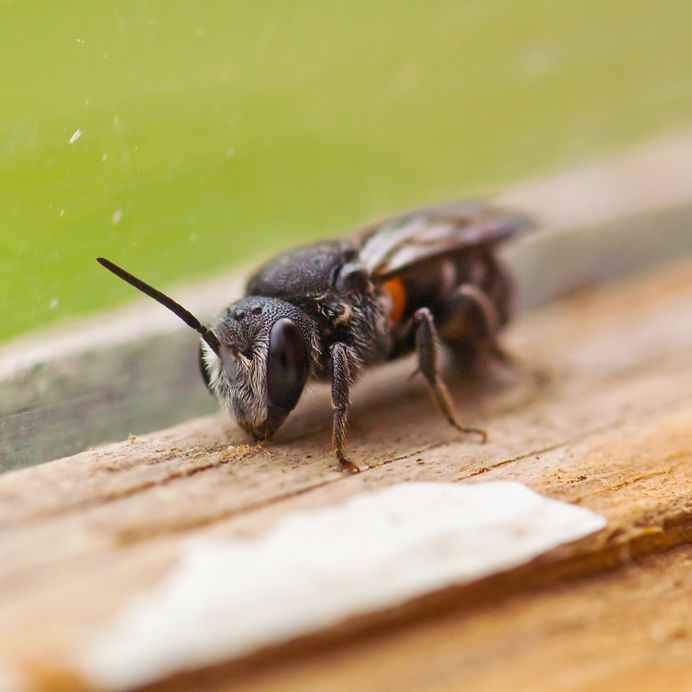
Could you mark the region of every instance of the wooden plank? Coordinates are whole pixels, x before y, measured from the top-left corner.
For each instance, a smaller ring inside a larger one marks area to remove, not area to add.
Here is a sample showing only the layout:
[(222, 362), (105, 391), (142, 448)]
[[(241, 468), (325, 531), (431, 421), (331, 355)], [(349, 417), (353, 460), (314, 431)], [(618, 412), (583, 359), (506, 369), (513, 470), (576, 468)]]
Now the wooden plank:
[[(18, 340), (0, 348), (0, 472), (71, 454), (101, 442), (125, 438), (129, 433), (144, 433), (215, 410), (199, 378), (194, 337), (154, 302), (142, 300), (124, 309)], [(680, 135), (538, 180), (516, 185), (501, 196), (499, 201), (534, 215), (542, 231), (507, 248), (507, 259), (519, 280), (519, 308), (537, 307), (577, 290), (632, 274), (662, 261), (691, 254), (692, 245), (692, 137)], [(202, 317), (212, 317), (242, 292), (242, 274), (234, 273), (199, 285), (171, 289), (172, 293)]]
[[(536, 586), (607, 569), (629, 558), (689, 542), (692, 532), (692, 264), (686, 262), (628, 283), (579, 296), (523, 318), (507, 337), (513, 351), (549, 374), (549, 384), (541, 389), (529, 375), (471, 384), (452, 380), (464, 419), (487, 427), (491, 441), (483, 447), (453, 434), (431, 406), (421, 383), (407, 381), (411, 362), (383, 368), (356, 390), (351, 452), (355, 459), (368, 461), (371, 467), (358, 476), (343, 476), (336, 468), (328, 448), (329, 418), (327, 391), (318, 388), (273, 445), (264, 449), (248, 446), (241, 434), (221, 413), (150, 435), (0, 477), (0, 589), (5, 597), (0, 616), (0, 668), (18, 669), (39, 682), (70, 674), (72, 658), (110, 617), (142, 589), (157, 582), (175, 562), (182, 540), (191, 535), (235, 536), (256, 534), (293, 509), (327, 506), (367, 489), (407, 480), (468, 481), (504, 478), (519, 480), (546, 495), (582, 504), (604, 515), (610, 523), (604, 532), (552, 553), (513, 574), (507, 583), (489, 580), (485, 587), (461, 588), (386, 615), (378, 613), (336, 629), (331, 637), (348, 641), (393, 619), (467, 609), (470, 596), (498, 601)], [(477, 663), (489, 672), (501, 654), (500, 649)], [(245, 672), (267, 668), (267, 660), (247, 666)], [(330, 640), (322, 632), (309, 646)], [(269, 660), (283, 660), (279, 649)]]

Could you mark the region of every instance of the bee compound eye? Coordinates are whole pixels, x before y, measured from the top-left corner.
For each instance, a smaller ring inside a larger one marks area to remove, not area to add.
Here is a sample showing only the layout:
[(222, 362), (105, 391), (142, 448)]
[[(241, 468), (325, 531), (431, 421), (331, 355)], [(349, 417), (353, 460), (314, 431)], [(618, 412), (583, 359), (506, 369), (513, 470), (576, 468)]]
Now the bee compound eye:
[(307, 377), (308, 367), (308, 353), (304, 335), (291, 319), (283, 318), (274, 323), (270, 333), (267, 367), (267, 390), (269, 403), (273, 406), (286, 410), (292, 410), (300, 397)]

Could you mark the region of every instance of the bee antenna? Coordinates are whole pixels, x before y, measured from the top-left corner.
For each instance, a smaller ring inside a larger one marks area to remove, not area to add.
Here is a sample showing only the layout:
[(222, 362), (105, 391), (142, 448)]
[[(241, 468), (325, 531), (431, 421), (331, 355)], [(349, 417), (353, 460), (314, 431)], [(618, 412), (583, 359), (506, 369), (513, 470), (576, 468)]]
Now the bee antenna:
[(190, 327), (199, 333), (216, 355), (220, 356), (220, 345), (218, 339), (214, 333), (200, 322), (195, 316), (182, 306), (166, 295), (128, 272), (112, 262), (102, 257), (98, 257), (97, 262), (111, 272), (129, 284), (155, 300), (171, 311)]

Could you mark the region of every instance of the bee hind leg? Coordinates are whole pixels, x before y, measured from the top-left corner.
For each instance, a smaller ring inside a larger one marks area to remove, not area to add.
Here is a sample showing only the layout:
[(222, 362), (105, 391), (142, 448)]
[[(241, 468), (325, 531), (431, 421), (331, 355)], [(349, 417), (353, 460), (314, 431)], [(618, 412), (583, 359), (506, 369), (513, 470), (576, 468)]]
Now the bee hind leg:
[(333, 414), (332, 446), (342, 470), (354, 473), (360, 472), (360, 468), (346, 459), (344, 450), (348, 423), (348, 414), (350, 405), (349, 394), (351, 385), (355, 379), (356, 369), (356, 360), (348, 346), (338, 342), (332, 345), (330, 349), (331, 377), (331, 397)]
[(452, 398), (440, 375), (440, 341), (431, 311), (427, 308), (419, 308), (414, 315), (416, 344), (420, 371), (426, 379), (431, 391), (432, 396), (442, 413), (451, 425), (461, 432), (478, 435), (483, 443), (487, 441), (487, 433), (481, 429), (463, 426), (457, 421)]
[(498, 339), (499, 333), (508, 319), (508, 308), (497, 305), (488, 293), (475, 284), (461, 284), (449, 298), (445, 307), (445, 319), (439, 333), (442, 340), (456, 356), (454, 363), (457, 370), (468, 380), (475, 381), (488, 372), (500, 371), (514, 374), (519, 369), (513, 356), (503, 349)]
[(548, 376), (544, 371), (529, 367), (502, 347), (498, 339), (498, 334), (509, 317), (506, 307), (502, 314), (495, 303), (487, 293), (474, 284), (460, 284), (451, 299), (451, 303), (459, 321), (463, 320), (471, 309), (478, 317), (478, 326), (480, 330), (475, 339), (456, 342), (453, 338), (449, 340), (443, 337), (453, 351), (463, 354), (463, 362), (473, 373), (477, 368), (476, 364), (494, 366), (515, 379), (527, 377), (534, 384), (542, 387), (548, 382)]
[(483, 329), (488, 338), (492, 338), (498, 333), (501, 327), (501, 318), (497, 308), (488, 294), (476, 285), (467, 283), (458, 286), (452, 298), (452, 302), (458, 306), (457, 308), (460, 312), (471, 307), (475, 307), (482, 320), (483, 325)]

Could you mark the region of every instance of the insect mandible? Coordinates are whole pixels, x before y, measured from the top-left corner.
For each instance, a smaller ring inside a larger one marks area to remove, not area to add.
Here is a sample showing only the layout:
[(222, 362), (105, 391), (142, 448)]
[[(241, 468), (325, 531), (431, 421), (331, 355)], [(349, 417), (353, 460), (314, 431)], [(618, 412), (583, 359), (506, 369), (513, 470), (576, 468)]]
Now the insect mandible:
[(527, 217), (482, 203), (465, 202), (418, 209), (370, 224), (348, 238), (321, 241), (280, 254), (261, 267), (247, 282), (245, 297), (229, 305), (217, 321), (207, 326), (174, 300), (102, 257), (97, 261), (117, 276), (168, 308), (201, 336), (199, 356), (202, 374), (209, 391), (251, 436), (259, 441), (271, 438), (298, 403), (307, 380), (330, 380), (333, 413), (332, 446), (342, 469), (359, 471), (345, 456), (350, 388), (364, 369), (417, 351), (418, 366), (441, 413), (454, 428), (486, 440), (485, 431), (461, 425), (440, 372), (440, 343), (448, 347), (457, 359), (468, 364), (484, 353), (505, 358), (496, 338), (510, 317), (512, 292), (510, 277), (497, 259), (497, 244), (532, 226)]

